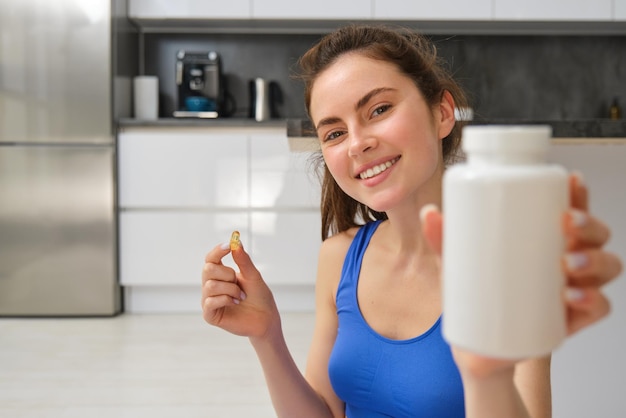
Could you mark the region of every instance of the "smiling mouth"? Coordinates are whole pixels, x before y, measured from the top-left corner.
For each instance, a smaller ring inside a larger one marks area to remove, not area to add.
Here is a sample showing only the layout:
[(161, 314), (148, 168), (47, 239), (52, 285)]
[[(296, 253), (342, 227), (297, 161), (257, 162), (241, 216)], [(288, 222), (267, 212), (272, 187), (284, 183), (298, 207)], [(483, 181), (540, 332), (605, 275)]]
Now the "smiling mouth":
[(400, 157), (396, 157), (396, 158), (368, 169), (358, 175), (359, 178), (365, 180), (376, 176), (380, 174), (385, 171), (393, 165), (398, 161)]

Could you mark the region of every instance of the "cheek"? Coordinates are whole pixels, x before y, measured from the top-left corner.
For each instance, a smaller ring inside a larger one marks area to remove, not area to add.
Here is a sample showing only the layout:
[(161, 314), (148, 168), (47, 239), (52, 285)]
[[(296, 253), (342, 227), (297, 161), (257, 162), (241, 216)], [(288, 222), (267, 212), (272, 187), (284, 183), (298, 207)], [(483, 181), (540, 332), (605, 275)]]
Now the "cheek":
[(322, 151), (322, 153), (326, 167), (339, 186), (344, 190), (345, 190), (344, 184), (350, 179), (351, 175), (349, 171), (349, 164), (347, 160), (347, 152), (339, 149), (341, 147), (334, 147), (330, 149)]

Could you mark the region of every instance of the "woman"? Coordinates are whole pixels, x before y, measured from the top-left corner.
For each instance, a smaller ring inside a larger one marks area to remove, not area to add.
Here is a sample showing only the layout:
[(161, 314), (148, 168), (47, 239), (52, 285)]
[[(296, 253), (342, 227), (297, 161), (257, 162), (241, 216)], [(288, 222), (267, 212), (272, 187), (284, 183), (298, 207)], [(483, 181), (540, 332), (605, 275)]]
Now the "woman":
[[(549, 357), (516, 362), (484, 358), (446, 345), (440, 330), (441, 304), (439, 273), (442, 216), (434, 207), (441, 205), (443, 167), (454, 157), (462, 127), (454, 118), (454, 108), (466, 105), (460, 89), (440, 64), (433, 46), (421, 36), (374, 27), (348, 26), (326, 36), (300, 59), (307, 109), (320, 142), (325, 170), (322, 195), (322, 236), (316, 287), (316, 323), (305, 375), (301, 375), (284, 342), (279, 314), (270, 291), (243, 248), (231, 252), (240, 272), (222, 265), (221, 259), (230, 252), (229, 246), (217, 246), (207, 255), (203, 276), (202, 305), (206, 322), (249, 338), (262, 364), (275, 409), (280, 417), (485, 417), (547, 417), (551, 415)], [(620, 259), (602, 250), (610, 231), (587, 212), (586, 188), (577, 176), (570, 179), (573, 212), (564, 214), (564, 230), (571, 250), (588, 254), (588, 264), (577, 272), (564, 264), (571, 288), (565, 293), (570, 334), (608, 314), (608, 302), (598, 288), (618, 275), (621, 268)]]

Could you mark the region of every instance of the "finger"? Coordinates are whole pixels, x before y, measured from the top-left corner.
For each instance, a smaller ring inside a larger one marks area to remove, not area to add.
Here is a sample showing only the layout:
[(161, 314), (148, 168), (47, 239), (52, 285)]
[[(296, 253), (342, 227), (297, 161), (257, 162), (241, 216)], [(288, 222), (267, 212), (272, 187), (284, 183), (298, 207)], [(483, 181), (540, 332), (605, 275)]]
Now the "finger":
[(572, 209), (564, 214), (564, 229), (568, 242), (568, 249), (572, 249), (588, 247), (600, 247), (607, 243), (610, 238), (610, 230), (606, 224), (586, 212), (576, 209)]
[(228, 244), (220, 244), (215, 247), (205, 255), (205, 262), (208, 263), (221, 264), (222, 258), (230, 252), (230, 248)]
[(232, 251), (232, 258), (239, 268), (242, 276), (247, 279), (261, 279), (261, 275), (254, 265), (249, 255), (245, 250), (242, 243), (240, 243), (239, 247)]
[(222, 319), (224, 314), (224, 308), (229, 307), (235, 306), (238, 304), (232, 298), (226, 295), (220, 295), (222, 296), (203, 298), (201, 306), (203, 313), (203, 317), (206, 322), (213, 325), (218, 325)]
[(608, 315), (610, 311), (610, 304), (608, 299), (596, 288), (568, 288), (565, 295), (567, 307), (568, 325), (568, 335), (573, 334), (586, 327), (598, 321)]
[(563, 264), (569, 280), (569, 285), (580, 287), (586, 287), (590, 286), (597, 287), (601, 286), (609, 282), (618, 276), (621, 272), (623, 267), (620, 258), (616, 255), (602, 250), (594, 249), (567, 253), (563, 258)]
[(217, 264), (209, 262), (204, 264), (202, 272), (202, 282), (203, 286), (208, 280), (216, 280), (235, 283), (237, 280), (235, 271), (231, 268), (227, 266), (222, 265), (221, 262)]
[(420, 211), (420, 217), (422, 224), (423, 234), (432, 249), (440, 256), (442, 252), (443, 230), (443, 218), (436, 205), (432, 204), (426, 204)]
[(237, 284), (218, 280), (209, 280), (203, 285), (202, 294), (204, 298), (210, 297), (227, 296), (231, 297), (236, 304), (243, 300), (245, 300), (246, 296), (245, 294)]
[(572, 172), (569, 177), (570, 199), (570, 206), (577, 209), (584, 211), (588, 211), (588, 190), (585, 184), (581, 173), (577, 172)]

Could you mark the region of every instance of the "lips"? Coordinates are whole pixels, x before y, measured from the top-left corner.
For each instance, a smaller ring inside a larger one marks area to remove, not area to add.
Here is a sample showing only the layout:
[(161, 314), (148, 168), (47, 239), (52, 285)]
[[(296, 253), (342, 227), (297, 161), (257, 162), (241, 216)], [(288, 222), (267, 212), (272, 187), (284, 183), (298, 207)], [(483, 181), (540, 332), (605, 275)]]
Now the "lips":
[(376, 176), (380, 174), (385, 171), (393, 165), (398, 161), (400, 157), (397, 157), (390, 160), (374, 166), (367, 169), (358, 174), (358, 178), (365, 180)]

